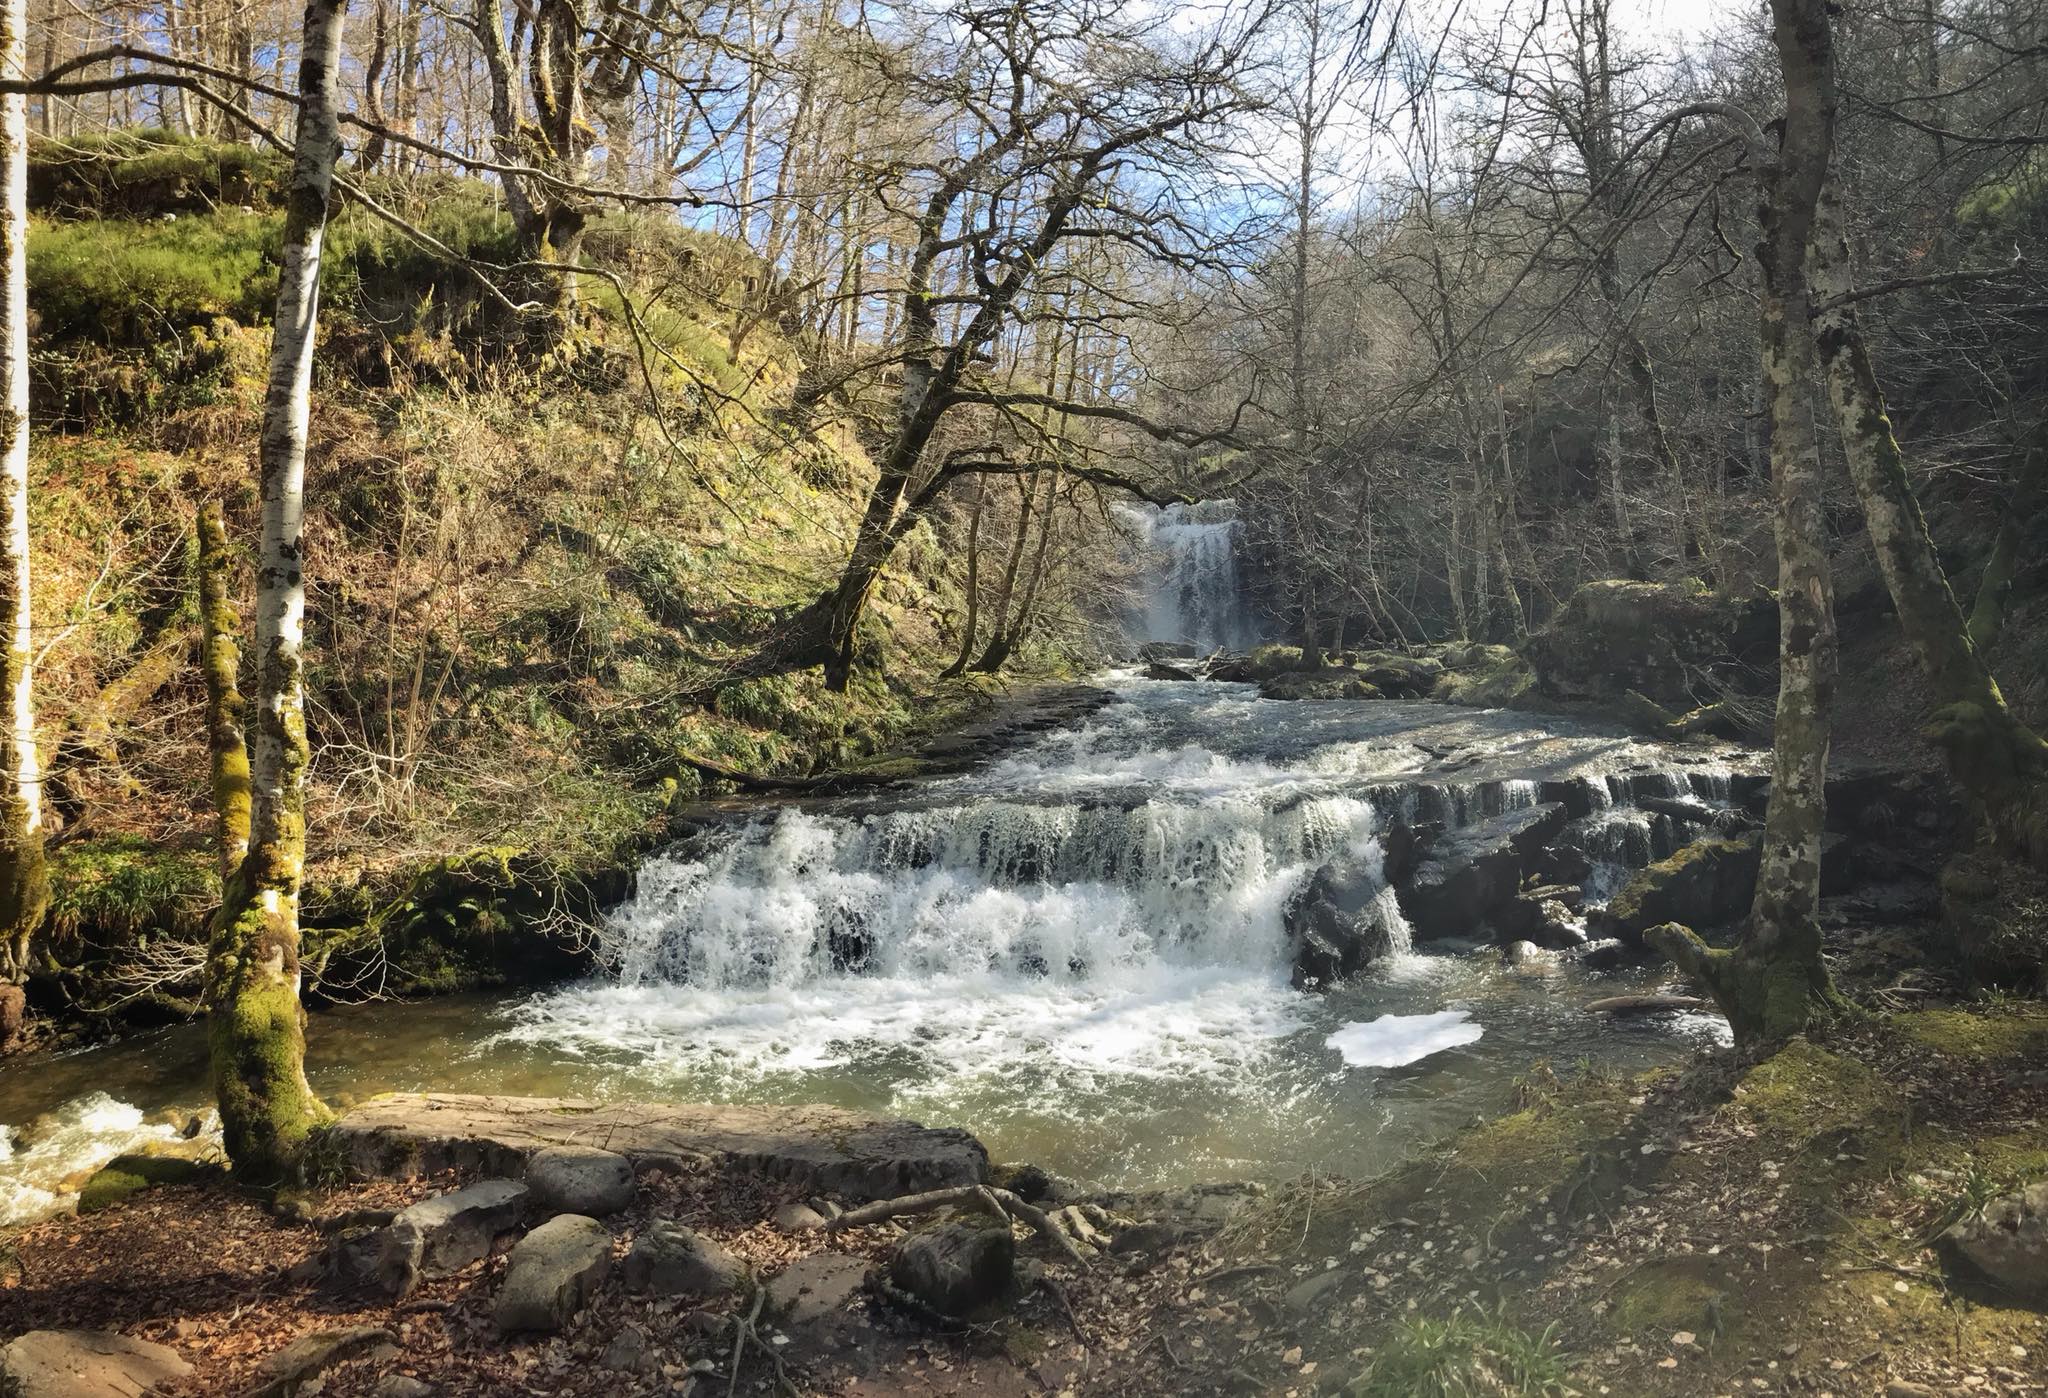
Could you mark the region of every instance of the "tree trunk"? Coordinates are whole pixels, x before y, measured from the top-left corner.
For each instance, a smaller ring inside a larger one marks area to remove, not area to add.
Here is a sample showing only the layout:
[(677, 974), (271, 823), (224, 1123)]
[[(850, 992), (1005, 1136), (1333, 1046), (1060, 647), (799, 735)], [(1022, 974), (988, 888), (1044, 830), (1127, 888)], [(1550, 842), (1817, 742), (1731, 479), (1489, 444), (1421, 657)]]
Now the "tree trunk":
[(1734, 950), (1710, 950), (1686, 928), (1668, 923), (1647, 933), (1649, 941), (1710, 989), (1741, 1043), (1771, 1043), (1801, 1032), (1833, 1011), (1836, 1000), (1823, 952), (1818, 915), (1821, 841), (1837, 650), (1822, 494), (1824, 479), (1812, 402), (1819, 366), (1805, 266), (1807, 244), (1831, 155), (1835, 107), (1832, 48), (1824, 0), (1772, 0), (1775, 40), (1784, 74), (1787, 107), (1780, 150), (1760, 176), (1760, 357), (1771, 409), (1774, 528), (1780, 568), (1781, 684), (1776, 713), (1771, 794), (1755, 897), (1745, 938)]
[[(0, 986), (17, 986), (27, 978), (31, 940), (49, 903), (33, 688), (30, 540), (28, 527), (29, 397), (26, 247), (27, 98), (19, 93), (0, 96), (0, 257), (0, 550), (0, 613), (7, 630), (0, 682), (7, 695), (7, 714), (0, 740)], [(24, 0), (0, 0), (0, 69), (11, 76), (24, 75), (26, 54), (26, 8)]]
[(974, 502), (971, 511), (967, 547), (966, 571), (964, 585), (965, 610), (959, 648), (953, 661), (941, 674), (942, 679), (956, 677), (964, 673), (970, 661), (978, 632), (980, 539), (987, 491), (987, 475), (978, 475)]
[(1998, 845), (2011, 854), (2048, 867), (2048, 744), (2012, 714), (1976, 645), (1943, 569), (1911, 485), (1852, 303), (1840, 301), (1854, 286), (1836, 195), (1827, 193), (1812, 240), (1817, 294), (1827, 306), (1818, 319), (1818, 338), (1835, 419), (1875, 553), (1903, 628), (1937, 700), (1928, 733), (1942, 749), (1954, 776), (1974, 800)]
[(219, 504), (209, 501), (200, 506), (197, 519), (197, 584), (202, 632), (202, 662), (207, 692), (207, 731), (215, 809), (218, 864), (223, 887), (235, 876), (247, 854), (250, 837), (251, 777), (245, 734), (246, 705), (238, 681), (240, 620), (230, 599), (231, 566)]
[(1986, 663), (2000, 636), (2011, 592), (2024, 532), (2034, 522), (2048, 488), (2048, 422), (2038, 429), (2035, 442), (2025, 453), (2002, 524), (1980, 580), (1969, 623), (1970, 640)]
[(300, 1002), (299, 911), (305, 840), (304, 786), (309, 754), (304, 712), (302, 651), (305, 598), (302, 539), (303, 498), (321, 257), (335, 164), (340, 151), (337, 99), (344, 0), (308, 0), (300, 69), (300, 113), (293, 173), (287, 201), (277, 305), (260, 446), (261, 540), (257, 579), (255, 723), (250, 751), (252, 800), (248, 854), (226, 889), (209, 948), (206, 980), (213, 1069), (227, 1151), (238, 1172), (255, 1179), (277, 1179), (291, 1167), (309, 1132), (327, 1116), (303, 1076), (305, 1014)]

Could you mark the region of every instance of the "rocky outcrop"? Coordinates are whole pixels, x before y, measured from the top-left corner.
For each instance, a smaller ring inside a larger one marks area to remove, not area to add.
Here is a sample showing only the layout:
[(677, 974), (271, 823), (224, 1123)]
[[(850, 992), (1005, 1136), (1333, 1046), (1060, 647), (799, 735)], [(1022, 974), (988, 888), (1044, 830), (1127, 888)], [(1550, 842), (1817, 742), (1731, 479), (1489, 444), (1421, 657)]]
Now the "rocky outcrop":
[(1947, 1229), (1939, 1238), (1944, 1253), (1973, 1273), (2023, 1297), (2048, 1301), (2048, 1180), (1994, 1200)]
[[(1758, 690), (1758, 675), (1768, 678), (1775, 660), (1777, 612), (1767, 597), (1737, 598), (1682, 583), (1601, 580), (1581, 585), (1544, 631), (1530, 638), (1524, 649), (1543, 693), (1564, 700), (1621, 701), (1632, 692), (1682, 714), (1725, 693)], [(1700, 683), (1711, 675), (1714, 685)]]
[(1752, 838), (1698, 841), (1685, 846), (1667, 858), (1638, 871), (1605, 908), (1594, 911), (1587, 920), (1596, 936), (1638, 941), (1645, 930), (1668, 921), (1696, 928), (1709, 928), (1732, 922), (1746, 914), (1753, 898), (1760, 860), (1760, 841)]
[(0, 1392), (11, 1398), (137, 1398), (189, 1376), (193, 1369), (172, 1348), (103, 1330), (41, 1330), (24, 1333), (0, 1350)]
[(983, 1220), (958, 1220), (939, 1224), (907, 1236), (893, 1250), (886, 1267), (891, 1294), (942, 1320), (962, 1320), (983, 1316), (1008, 1302), (1014, 1289), (1015, 1241), (1008, 1227)]
[(552, 1146), (539, 1149), (528, 1159), (524, 1179), (537, 1205), (552, 1212), (600, 1216), (622, 1211), (632, 1204), (637, 1189), (632, 1162), (616, 1152), (583, 1146)]
[(705, 1159), (722, 1170), (787, 1181), (807, 1191), (867, 1201), (986, 1180), (988, 1155), (978, 1140), (962, 1130), (929, 1127), (826, 1106), (723, 1106), (626, 1103), (605, 1105), (577, 1100), (446, 1094), (391, 1094), (366, 1102), (340, 1119), (329, 1133), (348, 1164), (363, 1174), (406, 1177), (453, 1168), (521, 1174), (530, 1155), (549, 1146), (603, 1144), (636, 1164)]
[(1381, 692), (1356, 671), (1348, 669), (1326, 669), (1317, 671), (1294, 671), (1279, 674), (1261, 681), (1259, 691), (1262, 698), (1285, 701), (1375, 699), (1382, 697)]
[(1466, 828), (1448, 832), (1429, 849), (1406, 880), (1396, 884), (1400, 906), (1418, 940), (1487, 937), (1515, 901), (1525, 872), (1534, 868), (1544, 849), (1566, 825), (1565, 807), (1548, 802), (1508, 813)]
[(447, 1276), (489, 1255), (497, 1238), (516, 1229), (526, 1209), (529, 1193), (525, 1185), (502, 1179), (490, 1179), (415, 1203), (399, 1213), (379, 1235), (377, 1273), (386, 1290), (399, 1297), (408, 1294), (420, 1279)]
[(513, 1248), (494, 1309), (494, 1320), (501, 1332), (553, 1332), (562, 1328), (589, 1300), (610, 1270), (612, 1237), (596, 1219), (565, 1213), (532, 1230)]
[(1404, 655), (1394, 652), (1378, 651), (1359, 655), (1353, 666), (1366, 683), (1389, 699), (1412, 699), (1428, 697), (1445, 668), (1443, 662), (1433, 657)]

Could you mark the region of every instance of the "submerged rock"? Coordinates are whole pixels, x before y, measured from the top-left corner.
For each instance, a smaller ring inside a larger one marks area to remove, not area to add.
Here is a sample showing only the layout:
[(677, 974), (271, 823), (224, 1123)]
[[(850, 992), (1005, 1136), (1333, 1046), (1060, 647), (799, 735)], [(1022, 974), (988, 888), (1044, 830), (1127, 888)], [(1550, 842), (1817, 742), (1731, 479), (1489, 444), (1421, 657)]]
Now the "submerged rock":
[(2048, 1299), (2048, 1180), (1992, 1201), (1946, 1230), (1940, 1238), (1944, 1251), (1986, 1279), (2028, 1298)]
[(911, 1234), (897, 1245), (887, 1264), (887, 1278), (894, 1290), (940, 1318), (958, 1320), (982, 1315), (1008, 1302), (1014, 1289), (1015, 1241), (1008, 1227), (985, 1220), (955, 1220)]
[(564, 1213), (528, 1233), (513, 1249), (494, 1309), (494, 1319), (501, 1332), (523, 1331), (554, 1332), (585, 1306), (610, 1270), (612, 1241), (609, 1231), (593, 1218)]
[(15, 1398), (135, 1398), (190, 1375), (193, 1367), (169, 1347), (107, 1331), (89, 1330), (41, 1330), (24, 1333), (0, 1350), (0, 1392)]
[(633, 1166), (625, 1156), (590, 1146), (551, 1146), (535, 1152), (529, 1160), (524, 1179), (538, 1205), (553, 1212), (599, 1216), (623, 1211), (633, 1203), (636, 1187)]

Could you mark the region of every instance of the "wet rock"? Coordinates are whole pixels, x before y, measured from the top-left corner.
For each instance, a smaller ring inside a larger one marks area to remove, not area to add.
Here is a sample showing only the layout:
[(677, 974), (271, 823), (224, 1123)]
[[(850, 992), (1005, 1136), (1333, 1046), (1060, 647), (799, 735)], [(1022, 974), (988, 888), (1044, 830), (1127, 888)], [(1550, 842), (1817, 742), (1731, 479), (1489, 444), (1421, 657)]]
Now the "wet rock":
[(799, 1258), (766, 1283), (766, 1310), (782, 1328), (793, 1334), (808, 1330), (817, 1330), (837, 1322), (852, 1299), (862, 1291), (868, 1264), (862, 1257), (824, 1251)]
[(292, 1398), (313, 1382), (342, 1365), (358, 1359), (378, 1357), (389, 1358), (397, 1353), (392, 1332), (377, 1326), (362, 1325), (316, 1331), (300, 1337), (259, 1363), (257, 1372), (258, 1382), (244, 1398)]
[(824, 1227), (827, 1221), (823, 1215), (804, 1204), (791, 1202), (778, 1207), (771, 1216), (771, 1221), (778, 1230), (791, 1233), (813, 1231)]
[(1541, 804), (1502, 815), (1465, 829), (1449, 832), (1433, 846), (1397, 890), (1400, 905), (1418, 940), (1475, 936), (1502, 917), (1509, 917), (1527, 866), (1533, 865), (1545, 846), (1562, 829), (1567, 817), (1563, 805)]
[(1015, 1241), (1008, 1227), (982, 1220), (960, 1220), (943, 1223), (909, 1235), (896, 1246), (887, 1263), (887, 1275), (894, 1288), (937, 1316), (956, 1320), (982, 1316), (1008, 1302), (1014, 1289)]
[(1027, 1203), (1038, 1204), (1052, 1204), (1057, 1202), (1060, 1194), (1060, 1182), (1049, 1172), (1034, 1164), (1020, 1163), (997, 1167), (992, 1173), (991, 1183), (1016, 1195)]
[(1157, 681), (1191, 682), (1199, 679), (1198, 674), (1191, 668), (1156, 660), (1147, 664), (1144, 671), (1145, 678)]
[(623, 1265), (623, 1279), (629, 1290), (668, 1296), (707, 1296), (721, 1294), (746, 1284), (750, 1274), (748, 1267), (715, 1242), (680, 1224), (659, 1220), (637, 1237)]
[(1624, 964), (1638, 953), (1625, 942), (1616, 938), (1606, 938), (1587, 942), (1564, 953), (1566, 957), (1594, 970), (1610, 970)]
[(1552, 955), (1534, 943), (1526, 940), (1515, 940), (1504, 945), (1499, 952), (1502, 963), (1510, 967), (1545, 966), (1553, 964)]
[(488, 1256), (497, 1237), (516, 1229), (529, 1199), (529, 1188), (512, 1180), (483, 1180), (459, 1190), (425, 1199), (403, 1210), (381, 1234), (377, 1273), (386, 1290), (399, 1297), (408, 1294), (420, 1279), (446, 1276)]
[(41, 1330), (24, 1333), (0, 1350), (0, 1390), (12, 1398), (135, 1398), (190, 1375), (193, 1368), (169, 1347), (107, 1331), (87, 1330)]
[(513, 1248), (494, 1309), (494, 1319), (501, 1332), (556, 1332), (587, 1303), (610, 1270), (612, 1241), (609, 1231), (593, 1218), (564, 1213), (533, 1229)]
[(1738, 840), (1703, 840), (1687, 845), (1669, 857), (1638, 871), (1604, 908), (1589, 913), (1588, 926), (1595, 935), (1637, 942), (1646, 929), (1667, 922), (1677, 922), (1699, 930), (1729, 923), (1745, 915), (1752, 901), (1760, 860), (1760, 840), (1752, 837)]
[(1991, 1201), (1944, 1232), (1940, 1240), (1944, 1252), (1976, 1273), (2002, 1287), (2029, 1298), (2048, 1299), (2048, 1180)]
[(587, 1146), (554, 1146), (536, 1151), (529, 1159), (524, 1178), (536, 1204), (551, 1212), (599, 1216), (620, 1212), (631, 1206), (635, 1195), (635, 1175), (631, 1162), (623, 1155)]
[(1297, 989), (1326, 987), (1359, 972), (1390, 949), (1390, 933), (1376, 903), (1384, 887), (1372, 861), (1344, 854), (1319, 867), (1301, 894), (1288, 905), (1285, 918), (1290, 944), (1294, 947), (1292, 982)]
[(835, 1107), (614, 1103), (459, 1094), (384, 1094), (351, 1110), (329, 1130), (349, 1166), (369, 1175), (411, 1177), (454, 1167), (519, 1172), (530, 1155), (543, 1147), (599, 1140), (631, 1161), (697, 1156), (713, 1159), (721, 1170), (779, 1179), (800, 1189), (864, 1201), (986, 1181), (989, 1161), (980, 1142), (964, 1131), (879, 1118)]

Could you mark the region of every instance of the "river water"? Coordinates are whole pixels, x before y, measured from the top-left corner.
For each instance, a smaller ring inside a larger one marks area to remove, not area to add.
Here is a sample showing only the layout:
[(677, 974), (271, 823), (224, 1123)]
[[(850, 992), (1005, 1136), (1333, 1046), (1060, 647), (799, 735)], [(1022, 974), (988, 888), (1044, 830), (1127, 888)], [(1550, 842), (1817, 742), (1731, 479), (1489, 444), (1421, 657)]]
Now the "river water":
[[(1397, 950), (1353, 981), (1318, 994), (1291, 989), (1287, 908), (1320, 864), (1337, 856), (1375, 868), (1389, 826), (1425, 817), (1465, 825), (1535, 801), (1541, 782), (1572, 784), (1584, 811), (1564, 837), (1591, 856), (1595, 900), (1675, 837), (1630, 803), (1643, 793), (1725, 796), (1728, 770), (1715, 753), (1665, 751), (1604, 728), (1549, 717), (1393, 702), (1275, 703), (1244, 684), (1151, 682), (1127, 671), (1108, 676), (1113, 702), (974, 771), (861, 800), (788, 802), (711, 815), (695, 835), (642, 866), (634, 896), (603, 919), (599, 977), (539, 994), (361, 1006), (315, 1015), (308, 1036), (313, 1085), (335, 1101), (390, 1089), (718, 1101), (820, 1101), (972, 1129), (999, 1159), (1032, 1160), (1067, 1176), (1118, 1186), (1377, 1170), (1506, 1100), (1535, 1062), (1634, 1069), (1686, 1056), (1724, 1031), (1703, 1015), (1619, 1022), (1582, 1009), (1590, 999), (1661, 985), (1663, 969), (1507, 968), (1474, 927), (1471, 939), (1413, 948), (1391, 891), (1374, 904)], [(204, 1038), (184, 1027), (0, 1071), (0, 1221), (48, 1210), (84, 1168), (175, 1128), (154, 1114), (205, 1108)], [(1160, 640), (1243, 636), (1220, 519), (1161, 519), (1149, 532), (1171, 552), (1145, 623)]]

